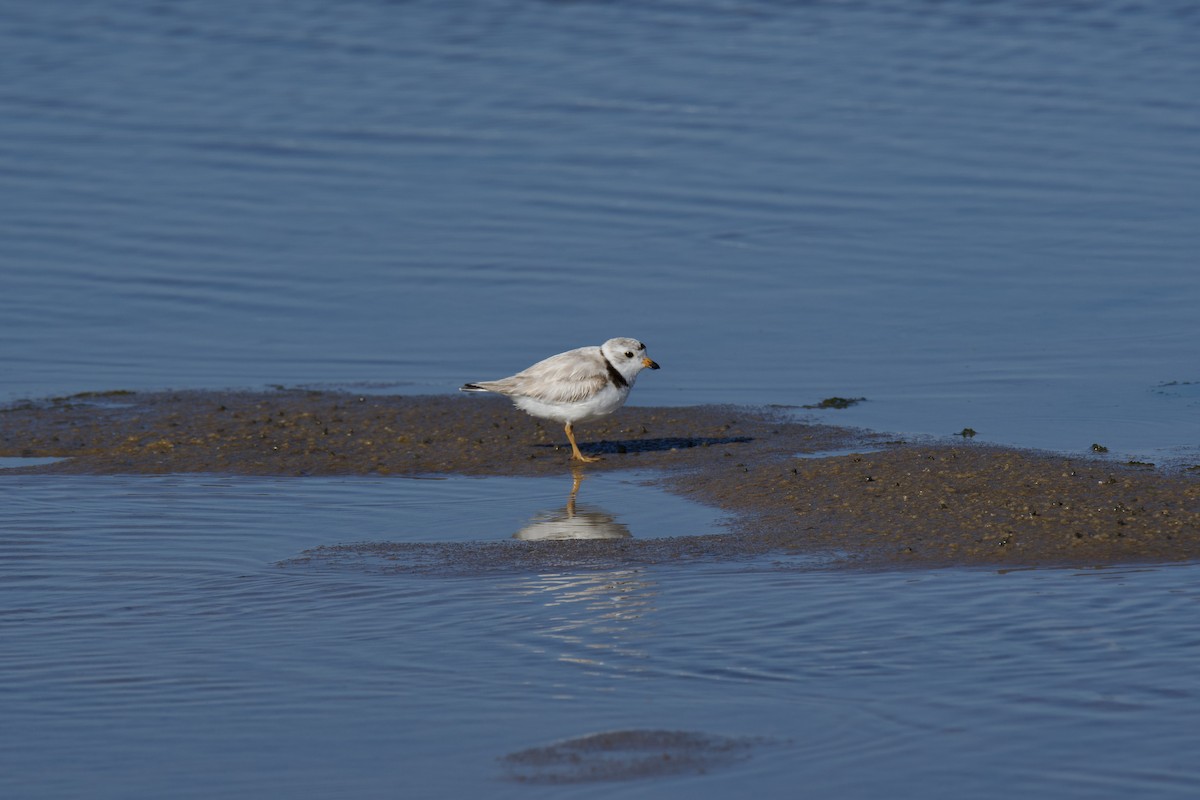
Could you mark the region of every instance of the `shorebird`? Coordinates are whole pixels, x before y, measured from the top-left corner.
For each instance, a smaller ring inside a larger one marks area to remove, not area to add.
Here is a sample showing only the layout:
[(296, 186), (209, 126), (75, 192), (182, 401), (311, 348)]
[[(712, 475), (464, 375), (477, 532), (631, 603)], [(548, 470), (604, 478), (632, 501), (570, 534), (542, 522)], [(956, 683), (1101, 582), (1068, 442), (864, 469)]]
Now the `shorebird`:
[(608, 415), (624, 404), (639, 373), (646, 368), (658, 370), (660, 366), (647, 356), (645, 344), (633, 338), (613, 338), (601, 345), (578, 348), (549, 357), (512, 376), (496, 380), (467, 383), (460, 390), (470, 392), (491, 392), (509, 397), (517, 407), (533, 416), (562, 422), (572, 449), (572, 458), (582, 462), (599, 461), (599, 457), (584, 455), (577, 446), (573, 430), (573, 424)]

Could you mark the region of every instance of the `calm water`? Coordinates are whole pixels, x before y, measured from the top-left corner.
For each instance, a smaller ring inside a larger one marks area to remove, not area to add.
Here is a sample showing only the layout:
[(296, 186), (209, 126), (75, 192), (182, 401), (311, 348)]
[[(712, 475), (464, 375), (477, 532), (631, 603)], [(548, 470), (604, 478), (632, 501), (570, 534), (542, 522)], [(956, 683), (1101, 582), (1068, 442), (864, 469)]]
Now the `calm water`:
[[(914, 435), (976, 429), (983, 440), (1079, 452), (1101, 442), (1118, 458), (1200, 461), (1200, 94), (1200, 14), (1192, 2), (1053, 4), (675, 2), (611, 3), (282, 2), (178, 4), (0, 3), (0, 401), (94, 390), (298, 384), (426, 394), (509, 373), (548, 353), (622, 334), (643, 338), (664, 368), (638, 383), (636, 404), (809, 403), (834, 394), (871, 400), (824, 419)], [(570, 515), (570, 481), (24, 477), (0, 471), (0, 795), (5, 797), (518, 796), (726, 797), (750, 792), (841, 797), (1194, 797), (1199, 790), (1197, 569), (849, 574), (773, 559), (574, 574), (405, 575), (322, 561), (305, 567), (278, 565), (314, 546), (359, 541), (474, 542), (561, 529), (564, 517), (616, 538), (698, 534), (721, 528), (721, 518), (622, 475), (586, 480)], [(501, 756), (594, 732), (662, 729), (756, 739), (749, 759), (702, 776), (549, 787), (507, 781)]]
[(833, 419), (905, 433), (952, 433), (970, 425), (986, 440), (1079, 451), (1098, 441), (1124, 455), (1200, 457), (1200, 269), (1200, 15), (1192, 2), (1048, 4), (673, 2), (648, 3), (226, 2), (167, 4), (0, 3), (0, 396), (10, 399), (97, 389), (385, 383), (404, 391), (449, 392), (466, 380), (506, 375), (545, 354), (623, 334), (643, 338), (666, 369), (641, 382), (636, 403), (808, 403), (835, 394), (872, 400)]
[[(220, 478), (212, 476), (67, 478), (9, 476), (2, 484), (4, 537), (0, 540), (0, 704), (0, 796), (13, 797), (653, 797), (784, 796), (802, 784), (814, 797), (1192, 797), (1200, 787), (1198, 577), (1197, 566), (1091, 571), (872, 573), (823, 572), (799, 561), (776, 560), (555, 574), (494, 573), (466, 577), (390, 574), (335, 562), (280, 566), (313, 545), (342, 541), (487, 541), (502, 537), (562, 499), (554, 481), (441, 481)], [(706, 775), (547, 787), (513, 784), (499, 759), (514, 751), (602, 731), (661, 729), (760, 739), (747, 760)], [(609, 476), (585, 481), (579, 498), (608, 508), (639, 537), (665, 528), (653, 489)], [(696, 534), (712, 530), (713, 516), (674, 500), (680, 524)], [(478, 521), (489, 517), (513, 522), (492, 536), (478, 534)]]

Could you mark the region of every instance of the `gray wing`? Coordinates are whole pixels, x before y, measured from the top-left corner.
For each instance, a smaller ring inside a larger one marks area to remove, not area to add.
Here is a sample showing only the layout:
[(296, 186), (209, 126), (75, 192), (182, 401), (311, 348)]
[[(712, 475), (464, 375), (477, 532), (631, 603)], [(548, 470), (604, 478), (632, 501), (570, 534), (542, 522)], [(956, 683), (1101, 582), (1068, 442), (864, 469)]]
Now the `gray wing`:
[(522, 396), (549, 403), (562, 403), (583, 401), (601, 391), (609, 380), (606, 366), (598, 347), (584, 347), (550, 357), (513, 376), (494, 381), (478, 382), (471, 386), (509, 396)]

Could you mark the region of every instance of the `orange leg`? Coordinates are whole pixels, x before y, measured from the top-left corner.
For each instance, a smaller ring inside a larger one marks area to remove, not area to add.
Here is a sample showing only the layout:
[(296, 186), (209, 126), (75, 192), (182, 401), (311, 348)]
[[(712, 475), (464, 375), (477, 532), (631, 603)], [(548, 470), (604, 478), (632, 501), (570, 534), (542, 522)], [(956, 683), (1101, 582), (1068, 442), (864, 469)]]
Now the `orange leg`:
[(573, 459), (583, 462), (593, 462), (600, 461), (601, 457), (586, 456), (580, 451), (575, 439), (573, 432), (573, 428), (571, 423), (567, 422), (565, 426), (565, 431), (571, 446), (573, 454)]
[(570, 493), (566, 509), (568, 520), (575, 516), (577, 494), (581, 483), (584, 477), (584, 473), (581, 468), (576, 465), (572, 464), (571, 469), (573, 480), (573, 484)]

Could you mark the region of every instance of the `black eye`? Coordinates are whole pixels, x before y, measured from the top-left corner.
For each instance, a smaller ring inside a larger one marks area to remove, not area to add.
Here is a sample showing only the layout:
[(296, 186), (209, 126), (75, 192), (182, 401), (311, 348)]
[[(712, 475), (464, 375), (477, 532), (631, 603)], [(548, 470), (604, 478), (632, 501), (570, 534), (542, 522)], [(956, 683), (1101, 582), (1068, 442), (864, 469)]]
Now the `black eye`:
[(633, 358), (633, 354), (631, 351), (627, 351), (625, 354), (626, 359), (627, 358)]

